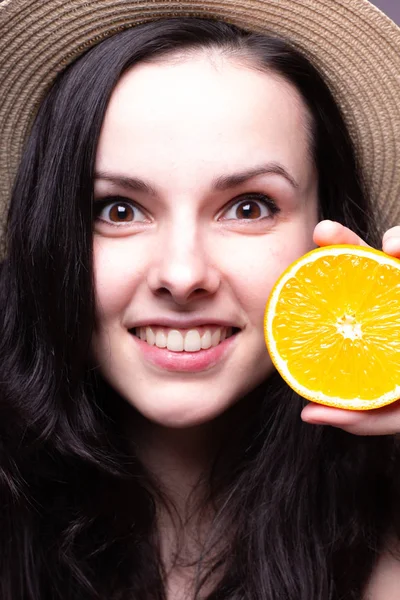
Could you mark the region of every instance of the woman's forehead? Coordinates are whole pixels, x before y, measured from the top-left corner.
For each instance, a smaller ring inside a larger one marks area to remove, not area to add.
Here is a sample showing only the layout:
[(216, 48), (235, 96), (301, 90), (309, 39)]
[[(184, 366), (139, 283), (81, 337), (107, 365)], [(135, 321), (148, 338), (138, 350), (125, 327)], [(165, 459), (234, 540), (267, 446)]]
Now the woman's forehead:
[(131, 171), (133, 167), (146, 170), (146, 165), (151, 165), (153, 174), (162, 164), (171, 168), (184, 164), (189, 171), (192, 167), (208, 169), (208, 165), (224, 168), (243, 168), (243, 159), (255, 164), (272, 160), (282, 163), (299, 175), (310, 166), (308, 114), (297, 90), (290, 84), (278, 76), (245, 66), (231, 59), (226, 59), (216, 62), (203, 54), (186, 60), (136, 65), (122, 78), (112, 96), (104, 121), (98, 148), (97, 170)]

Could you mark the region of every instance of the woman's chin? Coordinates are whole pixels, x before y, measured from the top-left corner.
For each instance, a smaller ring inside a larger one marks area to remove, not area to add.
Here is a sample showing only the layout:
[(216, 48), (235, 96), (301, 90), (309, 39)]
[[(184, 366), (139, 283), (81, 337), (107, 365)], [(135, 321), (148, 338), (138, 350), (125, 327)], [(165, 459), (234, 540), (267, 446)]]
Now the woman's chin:
[(172, 399), (164, 398), (159, 398), (155, 404), (147, 402), (145, 406), (128, 401), (147, 420), (155, 424), (163, 427), (181, 429), (195, 427), (212, 421), (227, 411), (232, 405), (236, 403), (237, 399), (231, 399), (225, 402), (213, 400), (207, 401), (203, 398), (194, 399), (182, 398), (180, 402), (177, 398)]

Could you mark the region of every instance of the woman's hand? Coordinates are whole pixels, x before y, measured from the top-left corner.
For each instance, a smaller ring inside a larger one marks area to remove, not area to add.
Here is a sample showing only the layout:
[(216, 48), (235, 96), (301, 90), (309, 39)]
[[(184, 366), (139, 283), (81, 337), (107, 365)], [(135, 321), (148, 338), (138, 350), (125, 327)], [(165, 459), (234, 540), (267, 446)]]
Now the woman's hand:
[[(358, 235), (346, 227), (336, 222), (326, 220), (319, 222), (314, 231), (314, 243), (319, 246), (324, 246), (336, 244), (348, 244), (368, 246)], [(384, 234), (382, 246), (383, 251), (388, 254), (395, 257), (400, 258), (400, 225), (390, 229)]]
[[(333, 408), (313, 403), (309, 403), (303, 410), (301, 416), (304, 421), (311, 424), (328, 425), (334, 426), (356, 435), (387, 435), (400, 433), (400, 400), (383, 408), (367, 411), (351, 411)], [(319, 246), (324, 246), (336, 244), (348, 244), (368, 246), (357, 234), (337, 222), (327, 221), (321, 221), (314, 230), (314, 242)], [(400, 259), (400, 225), (388, 230), (383, 237), (382, 248), (385, 253)]]

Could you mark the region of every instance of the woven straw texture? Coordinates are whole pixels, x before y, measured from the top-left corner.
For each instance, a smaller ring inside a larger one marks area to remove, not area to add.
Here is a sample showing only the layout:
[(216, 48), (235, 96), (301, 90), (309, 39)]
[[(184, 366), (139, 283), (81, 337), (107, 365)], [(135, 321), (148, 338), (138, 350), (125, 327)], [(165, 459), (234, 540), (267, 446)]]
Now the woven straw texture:
[(400, 29), (388, 18), (366, 0), (84, 0), (3, 0), (0, 4), (0, 235), (9, 201), (12, 184), (25, 138), (37, 109), (56, 74), (88, 48), (118, 31), (150, 20), (175, 16), (197, 16), (225, 20), (247, 29), (272, 32), (288, 39), (312, 60), (322, 73), (340, 105), (355, 144), (365, 175), (365, 180), (373, 200), (379, 202), (385, 217), (390, 224), (400, 223)]

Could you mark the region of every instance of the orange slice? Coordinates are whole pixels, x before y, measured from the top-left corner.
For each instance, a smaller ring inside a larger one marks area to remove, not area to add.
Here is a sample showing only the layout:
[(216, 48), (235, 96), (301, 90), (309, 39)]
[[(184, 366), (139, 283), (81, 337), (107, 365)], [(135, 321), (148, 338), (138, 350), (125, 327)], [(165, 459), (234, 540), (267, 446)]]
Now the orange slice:
[(290, 265), (277, 282), (270, 295), (264, 317), (264, 334), (271, 359), (285, 381), (304, 398), (325, 405), (355, 410), (374, 409), (391, 403), (400, 398), (400, 261), (379, 251), (359, 246), (341, 245), (315, 249)]

